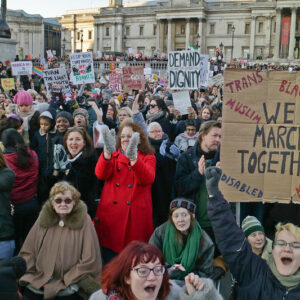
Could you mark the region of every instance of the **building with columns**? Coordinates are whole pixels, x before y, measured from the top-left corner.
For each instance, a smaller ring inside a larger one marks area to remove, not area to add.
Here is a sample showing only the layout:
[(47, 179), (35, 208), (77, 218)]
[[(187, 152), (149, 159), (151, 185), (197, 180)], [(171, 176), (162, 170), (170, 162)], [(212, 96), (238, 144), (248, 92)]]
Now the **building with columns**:
[(300, 58), (300, 0), (170, 0), (163, 0), (125, 3), (121, 0), (109, 0), (109, 7), (101, 8), (96, 11), (85, 12), (77, 10), (62, 16), (59, 20), (63, 27), (70, 28), (73, 38), (72, 51), (79, 49), (85, 51), (89, 50), (107, 52), (121, 52), (125, 53), (132, 49), (133, 53), (142, 52), (144, 56), (166, 53), (170, 51), (187, 49), (190, 45), (200, 49), (201, 53), (205, 53), (215, 57), (216, 49), (221, 48), (225, 59), (230, 60), (230, 58), (255, 60), (259, 59), (275, 61), (295, 61)]

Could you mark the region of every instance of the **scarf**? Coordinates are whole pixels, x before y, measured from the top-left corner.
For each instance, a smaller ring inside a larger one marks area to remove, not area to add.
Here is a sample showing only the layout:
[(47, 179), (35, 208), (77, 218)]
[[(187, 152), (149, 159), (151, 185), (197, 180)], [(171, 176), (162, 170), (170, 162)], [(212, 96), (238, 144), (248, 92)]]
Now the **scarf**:
[(118, 291), (119, 290), (114, 289), (110, 289), (107, 294), (107, 299), (110, 300), (124, 300), (123, 298)]
[(74, 157), (73, 158), (69, 157), (68, 158), (68, 162), (72, 163), (73, 162), (77, 160), (82, 154), (82, 151), (80, 152)]
[(267, 263), (273, 274), (282, 285), (289, 290), (293, 289), (299, 286), (300, 286), (300, 269), (294, 274), (290, 276), (284, 276), (280, 275), (276, 267), (274, 260), (273, 255), (269, 255), (267, 262)]
[(157, 120), (165, 115), (165, 112), (161, 110), (158, 111), (152, 114), (151, 114), (149, 110), (148, 113), (146, 115), (147, 122), (148, 124), (156, 120)]
[(168, 222), (166, 227), (164, 239), (163, 244), (163, 253), (167, 263), (172, 266), (175, 264), (180, 264), (184, 267), (186, 271), (181, 273), (174, 279), (183, 280), (185, 276), (193, 270), (199, 251), (200, 239), (202, 235), (202, 231), (200, 225), (196, 220), (195, 225), (192, 231), (189, 235), (185, 245), (181, 240), (181, 242), (176, 239), (175, 234), (177, 229), (175, 227), (172, 223)]

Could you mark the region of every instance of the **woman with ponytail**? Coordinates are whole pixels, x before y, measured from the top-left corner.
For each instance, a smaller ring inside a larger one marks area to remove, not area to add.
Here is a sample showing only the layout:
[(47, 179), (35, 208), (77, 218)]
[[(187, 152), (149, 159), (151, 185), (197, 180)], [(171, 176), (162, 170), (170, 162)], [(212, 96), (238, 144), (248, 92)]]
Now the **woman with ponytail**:
[(37, 154), (26, 146), (22, 137), (16, 129), (10, 128), (3, 131), (2, 136), (2, 141), (5, 148), (3, 154), (9, 168), (13, 170), (15, 174), (15, 179), (13, 188), (11, 194), (11, 202), (14, 206), (14, 219), (16, 246), (16, 253), (19, 251), (30, 229), (38, 216), (39, 208), (38, 202), (36, 197), (37, 189), (38, 170), (39, 168)]

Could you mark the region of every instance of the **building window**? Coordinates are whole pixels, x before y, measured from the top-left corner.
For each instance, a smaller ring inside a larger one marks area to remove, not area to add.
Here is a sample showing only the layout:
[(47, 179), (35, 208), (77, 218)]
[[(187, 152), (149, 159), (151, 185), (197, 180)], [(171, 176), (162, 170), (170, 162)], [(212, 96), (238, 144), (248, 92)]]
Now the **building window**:
[(153, 26), (153, 35), (155, 36), (157, 33), (157, 26), (155, 23)]
[(183, 34), (185, 34), (185, 25), (181, 25), (180, 33)]
[(130, 26), (126, 26), (125, 29), (126, 36), (129, 36), (130, 34)]
[(144, 35), (144, 26), (140, 26), (139, 29), (139, 35), (142, 36)]
[(209, 34), (215, 34), (215, 24), (213, 23), (211, 23), (209, 29), (210, 27)]
[(245, 26), (245, 34), (250, 34), (250, 23), (246, 23)]
[(106, 27), (106, 36), (109, 36), (109, 27)]
[(227, 24), (227, 34), (232, 34), (232, 24)]
[(258, 33), (262, 33), (263, 31), (263, 27), (264, 23), (263, 22), (259, 22), (258, 27)]
[(80, 40), (80, 32), (77, 32), (77, 40)]
[(88, 31), (88, 39), (92, 39), (92, 31), (90, 31), (92, 30)]

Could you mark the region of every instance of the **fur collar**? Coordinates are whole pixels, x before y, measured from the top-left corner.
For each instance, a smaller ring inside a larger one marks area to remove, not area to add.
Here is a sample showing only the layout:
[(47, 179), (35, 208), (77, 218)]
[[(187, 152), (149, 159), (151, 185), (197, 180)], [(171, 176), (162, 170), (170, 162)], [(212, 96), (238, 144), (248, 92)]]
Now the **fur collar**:
[[(64, 222), (65, 226), (69, 228), (74, 230), (82, 228), (87, 214), (87, 208), (84, 202), (80, 200), (78, 204), (74, 207), (71, 213), (65, 217)], [(48, 200), (43, 206), (39, 216), (39, 220), (40, 224), (41, 227), (48, 228), (57, 225), (60, 220), (59, 216), (57, 215), (52, 206), (52, 205), (49, 200)]]

